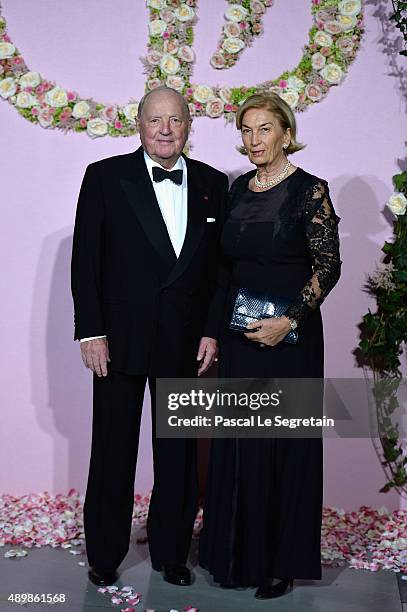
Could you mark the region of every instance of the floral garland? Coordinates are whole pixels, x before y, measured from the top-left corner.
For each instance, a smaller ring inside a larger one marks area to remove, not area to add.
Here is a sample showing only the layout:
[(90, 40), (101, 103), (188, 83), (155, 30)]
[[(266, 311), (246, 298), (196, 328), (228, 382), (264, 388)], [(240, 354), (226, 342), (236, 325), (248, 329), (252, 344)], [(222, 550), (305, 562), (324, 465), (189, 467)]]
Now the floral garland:
[(218, 49), (216, 53), (212, 55), (210, 62), (215, 69), (224, 69), (232, 67), (237, 61), (240, 55), (245, 48), (251, 45), (254, 37), (259, 36), (263, 33), (262, 16), (272, 4), (273, 0), (252, 0), (249, 3), (245, 0), (241, 0), (240, 4), (232, 0), (227, 0), (231, 3), (225, 14), (225, 24), (223, 28), (223, 33), (218, 45)]
[[(276, 91), (296, 111), (301, 111), (325, 97), (331, 87), (341, 82), (360, 45), (362, 31), (362, 0), (311, 0), (311, 10), (314, 23), (309, 33), (309, 43), (305, 46), (301, 61), (293, 70), (285, 72), (276, 79), (251, 87), (244, 86), (232, 88), (190, 83), (195, 58), (193, 48), (193, 28), (196, 22), (196, 0), (146, 0), (150, 11), (148, 52), (143, 61), (147, 75), (146, 92), (164, 83), (180, 91), (187, 100), (192, 116), (223, 117), (232, 122), (240, 104), (252, 93)], [(137, 100), (132, 100), (124, 106), (102, 104), (88, 98), (81, 98), (75, 91), (68, 91), (45, 79), (37, 72), (29, 70), (21, 54), (6, 33), (6, 20), (0, 15), (0, 97), (15, 107), (22, 116), (44, 128), (57, 128), (65, 131), (85, 132), (92, 138), (104, 136), (129, 136), (136, 133)], [(226, 67), (234, 64), (245, 47), (252, 42), (253, 36), (261, 34), (261, 13), (271, 4), (271, 0), (243, 0), (230, 4), (226, 12), (227, 23), (224, 30), (226, 38), (220, 42), (225, 55), (218, 51), (212, 58), (212, 65), (224, 59)], [(236, 30), (234, 23), (242, 30), (240, 36), (227, 36)]]

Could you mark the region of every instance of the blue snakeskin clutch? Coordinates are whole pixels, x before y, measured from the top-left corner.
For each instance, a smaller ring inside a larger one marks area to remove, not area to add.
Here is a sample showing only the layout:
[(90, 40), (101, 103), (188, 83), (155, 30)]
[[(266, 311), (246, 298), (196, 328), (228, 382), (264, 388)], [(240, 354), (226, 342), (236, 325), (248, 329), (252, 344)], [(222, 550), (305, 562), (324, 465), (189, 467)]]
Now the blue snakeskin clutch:
[[(283, 316), (291, 303), (288, 299), (271, 296), (261, 293), (255, 292), (246, 288), (240, 288), (236, 298), (229, 327), (233, 330), (242, 331), (251, 331), (246, 329), (248, 324), (262, 319)], [(298, 334), (297, 330), (291, 330), (285, 337), (283, 341), (294, 345), (298, 339)]]

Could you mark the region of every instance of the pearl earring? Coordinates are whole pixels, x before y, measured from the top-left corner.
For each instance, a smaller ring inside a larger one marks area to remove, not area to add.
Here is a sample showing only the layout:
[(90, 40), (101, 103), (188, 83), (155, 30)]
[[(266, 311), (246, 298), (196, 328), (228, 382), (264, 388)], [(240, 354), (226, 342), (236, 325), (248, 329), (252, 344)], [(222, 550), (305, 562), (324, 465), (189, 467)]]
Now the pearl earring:
[(287, 149), (289, 145), (285, 143), (284, 145), (283, 143), (283, 148), (286, 149)]

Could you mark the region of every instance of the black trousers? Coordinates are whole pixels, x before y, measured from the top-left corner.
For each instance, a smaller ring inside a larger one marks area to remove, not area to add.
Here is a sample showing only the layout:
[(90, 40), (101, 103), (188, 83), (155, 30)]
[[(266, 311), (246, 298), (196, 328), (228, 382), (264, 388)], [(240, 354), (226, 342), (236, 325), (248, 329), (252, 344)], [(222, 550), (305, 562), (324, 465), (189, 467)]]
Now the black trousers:
[(117, 568), (128, 552), (134, 499), (134, 485), (144, 391), (148, 379), (152, 401), (152, 442), (153, 448), (154, 482), (147, 523), (147, 531), (152, 565), (157, 568), (165, 564), (186, 562), (189, 550), (194, 522), (198, 507), (198, 490), (196, 440), (188, 439), (156, 439), (155, 434), (155, 379), (147, 376), (132, 376), (116, 372), (111, 372), (104, 378), (94, 377), (94, 390), (91, 458), (84, 508), (84, 523), (88, 561), (90, 565), (102, 570), (111, 570)]

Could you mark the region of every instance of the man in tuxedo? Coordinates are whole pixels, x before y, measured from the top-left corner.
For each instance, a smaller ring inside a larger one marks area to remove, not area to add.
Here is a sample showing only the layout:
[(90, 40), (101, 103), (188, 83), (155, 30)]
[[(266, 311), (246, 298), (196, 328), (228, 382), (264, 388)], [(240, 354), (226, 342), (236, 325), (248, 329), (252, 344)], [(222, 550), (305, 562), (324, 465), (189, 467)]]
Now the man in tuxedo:
[(138, 124), (142, 146), (134, 152), (101, 160), (88, 166), (81, 187), (76, 213), (72, 258), (72, 290), (75, 314), (75, 339), (79, 339), (83, 361), (93, 372), (93, 416), (91, 457), (84, 509), (84, 521), (90, 580), (99, 585), (111, 584), (117, 577), (116, 570), (128, 551), (133, 507), (134, 485), (141, 415), (145, 386), (148, 380), (152, 401), (154, 482), (147, 524), (148, 539), (153, 570), (163, 571), (164, 579), (174, 584), (189, 585), (192, 577), (186, 565), (198, 500), (196, 441), (191, 439), (156, 439), (155, 434), (155, 380), (159, 377), (191, 377), (206, 371), (216, 357), (220, 307), (211, 298), (214, 290), (221, 224), (224, 214), (228, 185), (226, 175), (205, 164), (182, 156), (191, 125), (188, 106), (181, 94), (169, 88), (161, 87), (147, 94), (139, 104)]

